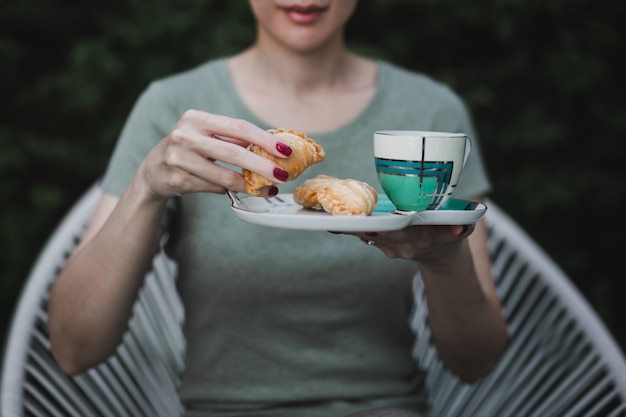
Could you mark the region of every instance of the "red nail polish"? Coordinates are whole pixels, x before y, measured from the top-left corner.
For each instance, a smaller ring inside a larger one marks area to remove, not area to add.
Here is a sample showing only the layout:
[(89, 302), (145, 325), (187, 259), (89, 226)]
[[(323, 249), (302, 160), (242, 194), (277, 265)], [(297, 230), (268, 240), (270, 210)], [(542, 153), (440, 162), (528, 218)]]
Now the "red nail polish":
[(278, 194), (279, 190), (276, 186), (270, 186), (267, 192), (270, 197), (274, 196)]
[(378, 234), (377, 232), (365, 232), (366, 235), (371, 237), (375, 237), (379, 235)]
[(291, 155), (292, 151), (292, 150), (289, 146), (284, 143), (280, 142), (279, 141), (276, 145), (277, 150), (282, 154), (286, 156), (287, 156)]
[(282, 181), (287, 181), (289, 176), (288, 172), (280, 168), (275, 168), (273, 172), (274, 176), (278, 179)]

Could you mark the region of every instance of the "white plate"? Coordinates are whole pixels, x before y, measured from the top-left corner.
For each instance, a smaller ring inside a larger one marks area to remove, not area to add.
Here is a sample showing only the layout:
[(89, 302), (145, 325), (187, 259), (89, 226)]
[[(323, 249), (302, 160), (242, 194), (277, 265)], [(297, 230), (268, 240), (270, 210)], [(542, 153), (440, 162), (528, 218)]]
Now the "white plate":
[(275, 197), (269, 198), (246, 196), (240, 197), (229, 191), (228, 195), (231, 200), (231, 206), (235, 214), (240, 220), (254, 224), (278, 228), (305, 230), (343, 231), (347, 232), (384, 231), (398, 230), (410, 225), (462, 225), (475, 223), (483, 216), (487, 209), (484, 204), (461, 200), (450, 199), (441, 209), (403, 214), (394, 213), (395, 208), (384, 194), (379, 194), (379, 201), (376, 209), (370, 216), (334, 216), (321, 210), (311, 209), (305, 209), (300, 205), (294, 202), (291, 194), (279, 194)]

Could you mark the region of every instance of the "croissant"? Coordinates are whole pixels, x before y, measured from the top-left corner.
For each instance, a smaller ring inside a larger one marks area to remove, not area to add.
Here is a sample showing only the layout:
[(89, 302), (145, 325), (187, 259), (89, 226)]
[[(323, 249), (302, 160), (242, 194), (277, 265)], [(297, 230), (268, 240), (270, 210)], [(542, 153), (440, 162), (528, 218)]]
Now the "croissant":
[(364, 182), (353, 179), (341, 179), (326, 175), (319, 175), (307, 180), (302, 184), (294, 189), (293, 194), (294, 201), (306, 208), (319, 208), (333, 215), (368, 215), (372, 213), (376, 207), (378, 200), (378, 195), (374, 188)]
[[(252, 144), (248, 149), (252, 152), (271, 160), (283, 168), (289, 174), (287, 182), (297, 178), (311, 165), (321, 162), (325, 159), (325, 153), (323, 148), (312, 139), (301, 133), (294, 130), (280, 128), (278, 129), (270, 129), (269, 132), (280, 137), (282, 142), (288, 145), (292, 150), (291, 155), (286, 158), (278, 158), (269, 154), (259, 146)], [(274, 185), (275, 183), (258, 174), (243, 168), (242, 172), (248, 194), (258, 196), (262, 187)]]

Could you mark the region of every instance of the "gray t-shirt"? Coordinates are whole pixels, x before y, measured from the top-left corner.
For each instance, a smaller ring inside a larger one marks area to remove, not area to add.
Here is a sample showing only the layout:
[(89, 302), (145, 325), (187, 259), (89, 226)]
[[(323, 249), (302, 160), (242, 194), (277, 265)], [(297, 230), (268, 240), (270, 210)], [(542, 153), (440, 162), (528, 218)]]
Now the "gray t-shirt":
[[(422, 411), (426, 408), (422, 373), (411, 354), (415, 336), (407, 323), (413, 306), (412, 282), (418, 267), (411, 261), (390, 259), (352, 236), (331, 234), (325, 231), (299, 231), (253, 225), (236, 219), (224, 194), (196, 193), (177, 198), (168, 248), (179, 265), (178, 289), (185, 306), (186, 368), (180, 391), (188, 416), (340, 416), (363, 408), (398, 407)], [(400, 129), (466, 132), (472, 139), (472, 152), (454, 196), (458, 199), (487, 193), (491, 187), (481, 161), (478, 143), (465, 106), (448, 88), (420, 74), (410, 72), (380, 61), (377, 92), (368, 107), (351, 123), (336, 130), (319, 134), (306, 132), (326, 150), (326, 161), (309, 168), (297, 182), (280, 185), (280, 193), (288, 193), (303, 180), (318, 174), (360, 179), (380, 189), (374, 168), (372, 138), (374, 130)], [(152, 83), (138, 100), (124, 128), (103, 181), (105, 190), (120, 196), (148, 151), (167, 134), (185, 110), (195, 109), (249, 120), (263, 128), (291, 127), (266, 125), (250, 112), (236, 92), (223, 58)]]

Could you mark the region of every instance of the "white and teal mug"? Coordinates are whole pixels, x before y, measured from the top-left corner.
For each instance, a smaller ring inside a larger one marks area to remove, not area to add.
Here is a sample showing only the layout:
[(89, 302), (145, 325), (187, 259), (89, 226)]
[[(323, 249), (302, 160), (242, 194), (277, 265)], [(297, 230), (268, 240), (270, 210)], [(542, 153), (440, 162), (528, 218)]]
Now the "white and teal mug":
[(384, 192), (399, 211), (409, 211), (436, 210), (447, 201), (457, 185), (471, 149), (471, 140), (465, 133), (456, 133), (425, 131), (392, 130), (374, 132), (374, 152), (377, 175)]

